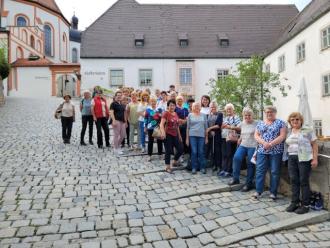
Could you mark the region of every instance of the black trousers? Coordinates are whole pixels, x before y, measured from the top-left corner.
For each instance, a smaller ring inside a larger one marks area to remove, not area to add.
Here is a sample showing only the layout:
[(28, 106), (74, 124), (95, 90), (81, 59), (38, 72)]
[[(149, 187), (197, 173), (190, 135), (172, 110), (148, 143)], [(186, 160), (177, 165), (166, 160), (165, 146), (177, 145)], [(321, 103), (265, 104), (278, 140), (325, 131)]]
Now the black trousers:
[(175, 146), (176, 152), (173, 159), (176, 161), (178, 161), (183, 152), (183, 146), (181, 142), (179, 140), (178, 136), (174, 136), (167, 134), (166, 133), (165, 146), (165, 164), (167, 165), (171, 164), (170, 163), (171, 154), (173, 154), (173, 149)]
[[(151, 135), (153, 134), (153, 130), (148, 130), (148, 155), (151, 156), (153, 152), (153, 148), (154, 140), (155, 138)], [(159, 139), (157, 139), (157, 145), (158, 151), (158, 155), (161, 155), (162, 154), (163, 146), (163, 141)]]
[(129, 137), (130, 133), (130, 126), (129, 121), (126, 129), (126, 138), (124, 138), (121, 144), (123, 147), (125, 144), (125, 140), (127, 140), (127, 144), (129, 147), (130, 143)]
[[(184, 125), (179, 127), (181, 136), (183, 141), (187, 140), (186, 139), (187, 127), (188, 126)], [(183, 152), (187, 154), (190, 153), (189, 147), (187, 146), (185, 142), (183, 142)]]
[(70, 141), (72, 129), (73, 121), (73, 117), (61, 117), (62, 131), (62, 135), (63, 141)]
[(82, 126), (81, 135), (80, 139), (82, 143), (84, 140), (85, 133), (87, 128), (87, 123), (89, 127), (89, 141), (92, 141), (93, 133), (93, 116), (91, 115), (82, 115)]
[(103, 144), (102, 130), (103, 128), (104, 133), (106, 146), (110, 146), (109, 128), (108, 123), (108, 119), (104, 117), (100, 118), (97, 118), (96, 122), (97, 136), (97, 143), (99, 147), (104, 145)]
[(237, 147), (237, 143), (235, 142), (227, 142), (225, 138), (224, 140), (222, 137), (222, 146), (221, 144), (222, 150), (222, 170), (226, 172), (232, 173), (232, 168), (233, 158)]
[(222, 149), (221, 145), (222, 141), (220, 132), (218, 133), (216, 133), (214, 137), (209, 137), (208, 139), (208, 143), (206, 147), (206, 158), (210, 160), (211, 160), (212, 166), (216, 168), (221, 169), (222, 167)]
[[(309, 161), (299, 162), (298, 157), (297, 155), (289, 155), (288, 164), (288, 170), (291, 184), (292, 192), (292, 202), (297, 204), (301, 202), (303, 206), (308, 206), (310, 202), (310, 187), (309, 180), (311, 169), (311, 161)], [(300, 194), (301, 196), (301, 201), (300, 198)]]

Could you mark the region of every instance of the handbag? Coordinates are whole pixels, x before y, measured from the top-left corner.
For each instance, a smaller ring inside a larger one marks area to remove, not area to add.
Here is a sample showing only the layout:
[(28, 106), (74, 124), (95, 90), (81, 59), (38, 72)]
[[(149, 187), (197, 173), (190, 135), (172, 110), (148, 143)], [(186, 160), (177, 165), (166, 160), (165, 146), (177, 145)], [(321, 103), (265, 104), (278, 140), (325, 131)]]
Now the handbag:
[(64, 103), (60, 104), (58, 108), (56, 110), (54, 115), (55, 119), (60, 119), (62, 114), (63, 104)]
[(237, 132), (234, 130), (230, 130), (228, 133), (227, 138), (226, 136), (226, 141), (229, 142), (237, 143), (239, 137), (238, 136)]
[(161, 136), (161, 131), (159, 126), (156, 126), (153, 130), (152, 137), (156, 138), (160, 138)]

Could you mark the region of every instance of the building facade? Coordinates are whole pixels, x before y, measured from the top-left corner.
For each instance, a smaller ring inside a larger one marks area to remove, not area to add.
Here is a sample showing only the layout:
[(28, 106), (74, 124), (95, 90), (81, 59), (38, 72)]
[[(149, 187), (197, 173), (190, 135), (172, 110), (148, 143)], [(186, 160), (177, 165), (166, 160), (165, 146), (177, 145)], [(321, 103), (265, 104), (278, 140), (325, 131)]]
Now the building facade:
[(136, 88), (167, 89), (173, 83), (179, 91), (187, 95), (201, 96), (208, 93), (210, 89), (207, 84), (209, 80), (224, 77), (236, 70), (236, 64), (243, 59), (249, 58), (255, 54), (261, 54), (271, 48), (278, 32), (299, 12), (294, 5), (170, 5), (140, 4), (133, 0), (119, 0), (88, 28), (83, 32), (81, 48), (82, 82), (82, 88), (89, 89), (96, 85), (100, 85), (106, 88), (117, 88), (122, 85)]
[(278, 116), (284, 119), (293, 111), (297, 111), (299, 102), (298, 93), (302, 79), (305, 79), (311, 111), (314, 121), (314, 127), (318, 135), (323, 135), (330, 136), (330, 115), (328, 109), (330, 105), (330, 1), (314, 0), (288, 24), (286, 28), (280, 36), (277, 44), (269, 53), (264, 60), (267, 69), (272, 72), (279, 73), (281, 79), (289, 84), (293, 88), (288, 92), (288, 96), (283, 98), (277, 91), (272, 92), (277, 98), (276, 105), (278, 109)]
[(9, 77), (6, 81), (5, 89), (10, 96), (40, 97), (61, 96), (66, 93), (73, 95), (80, 95), (80, 66), (78, 62), (72, 63), (72, 54), (70, 38), (70, 29), (71, 25), (65, 18), (56, 4), (55, 0), (46, 0), (42, 1), (34, 0), (1, 0), (1, 28), (7, 32), (8, 36), (8, 58), (12, 68)]

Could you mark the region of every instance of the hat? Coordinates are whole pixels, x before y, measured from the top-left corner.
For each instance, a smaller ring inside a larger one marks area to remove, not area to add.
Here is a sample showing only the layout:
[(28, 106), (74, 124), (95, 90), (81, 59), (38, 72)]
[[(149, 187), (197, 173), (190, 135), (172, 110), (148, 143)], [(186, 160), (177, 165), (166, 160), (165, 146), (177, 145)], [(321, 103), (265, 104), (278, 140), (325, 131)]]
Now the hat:
[(68, 96), (70, 100), (72, 98), (70, 94), (64, 94), (63, 99), (64, 99)]

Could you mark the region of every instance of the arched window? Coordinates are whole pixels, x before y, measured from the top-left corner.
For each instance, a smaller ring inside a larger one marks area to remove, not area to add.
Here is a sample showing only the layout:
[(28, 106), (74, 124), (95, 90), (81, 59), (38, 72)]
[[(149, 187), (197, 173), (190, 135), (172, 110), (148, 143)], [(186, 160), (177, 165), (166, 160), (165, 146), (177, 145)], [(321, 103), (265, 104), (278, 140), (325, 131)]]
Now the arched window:
[(52, 56), (53, 44), (53, 31), (50, 25), (45, 25), (44, 28), (45, 45), (45, 52), (46, 56)]
[(78, 52), (77, 48), (73, 48), (72, 51), (72, 63), (78, 63)]
[(37, 43), (37, 50), (40, 52), (42, 52), (42, 45), (40, 40), (38, 40)]
[(22, 26), (27, 26), (27, 21), (25, 17), (21, 16), (19, 16), (18, 18), (17, 16), (16, 24), (17, 22), (17, 26), (24, 27)]
[(33, 48), (35, 48), (35, 40), (33, 35), (31, 35), (30, 38), (30, 46)]
[(26, 30), (24, 28), (22, 31), (22, 38), (23, 42), (27, 43), (28, 45), (28, 35)]
[(24, 53), (22, 48), (21, 47), (17, 47), (16, 53), (17, 59), (21, 59), (24, 58)]
[(63, 45), (62, 54), (62, 59), (65, 61), (67, 61), (68, 53), (68, 49), (67, 45), (68, 47), (67, 41), (67, 37), (65, 33), (63, 33), (63, 39), (62, 37), (63, 41)]

